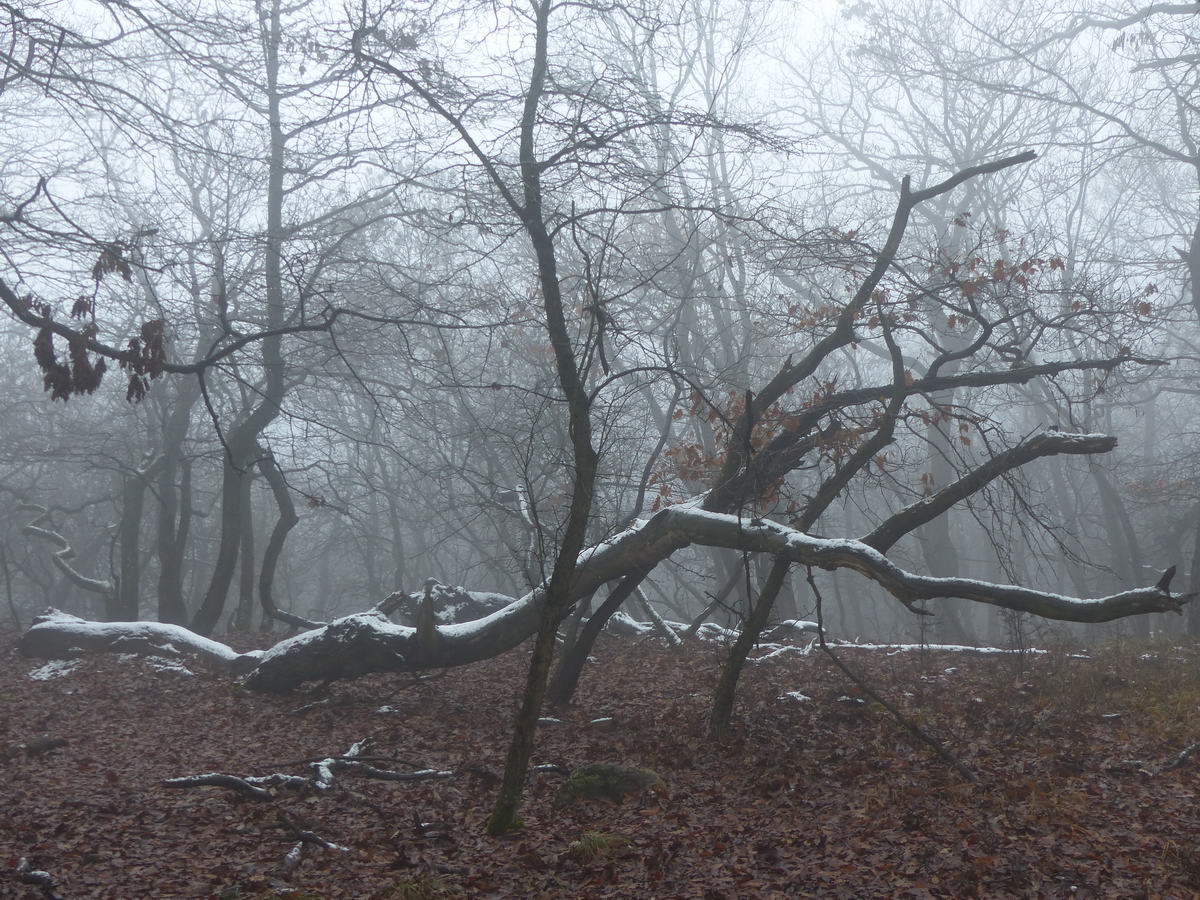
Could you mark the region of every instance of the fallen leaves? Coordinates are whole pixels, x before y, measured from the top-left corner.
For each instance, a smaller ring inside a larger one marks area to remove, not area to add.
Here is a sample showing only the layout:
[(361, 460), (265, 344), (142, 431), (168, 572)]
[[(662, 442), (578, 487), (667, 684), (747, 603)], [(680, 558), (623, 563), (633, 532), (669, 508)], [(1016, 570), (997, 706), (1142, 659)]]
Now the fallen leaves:
[[(0, 832), (0, 896), (39, 896), (15, 877), (17, 861), (50, 875), (66, 897), (384, 898), (423, 889), (445, 897), (712, 898), (1194, 894), (1200, 887), (1194, 852), (1200, 832), (1196, 758), (1167, 766), (1196, 741), (1200, 669), (1195, 651), (1162, 652), (1151, 658), (1098, 650), (1088, 660), (1060, 653), (1022, 659), (930, 652), (851, 651), (857, 669), (952, 746), (982, 777), (978, 787), (963, 784), (870, 704), (845, 701), (854, 691), (823, 657), (784, 653), (746, 670), (733, 737), (718, 746), (705, 738), (705, 719), (719, 659), (709, 651), (678, 653), (613, 639), (599, 643), (573, 708), (548, 714), (562, 722), (539, 730), (535, 762), (551, 764), (531, 777), (523, 831), (512, 841), (483, 835), (527, 658), (523, 650), (424, 682), (376, 675), (319, 692), (280, 698), (247, 693), (212, 673), (189, 677), (106, 655), (84, 656), (76, 669), (41, 682), (27, 677), (36, 665), (10, 652), (0, 657), (6, 699), (0, 719), (0, 746), (15, 746), (44, 733), (69, 741), (44, 754), (12, 754), (0, 796), (7, 820)], [(323, 759), (368, 736), (380, 753), (459, 773), (456, 778), (402, 783), (344, 779), (315, 797), (287, 793), (258, 803), (214, 787), (172, 792), (161, 781), (198, 772), (269, 774), (280, 761)], [(605, 761), (654, 769), (671, 785), (670, 796), (560, 809), (552, 804), (567, 768)], [(310, 832), (344, 850), (294, 852), (298, 837)]]

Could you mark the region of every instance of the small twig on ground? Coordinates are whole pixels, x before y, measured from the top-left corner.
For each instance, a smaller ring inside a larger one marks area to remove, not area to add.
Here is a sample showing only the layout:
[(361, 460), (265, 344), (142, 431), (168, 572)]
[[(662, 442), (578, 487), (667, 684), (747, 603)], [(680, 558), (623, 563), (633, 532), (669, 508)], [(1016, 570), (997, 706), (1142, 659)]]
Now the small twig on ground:
[(307, 712), (319, 707), (333, 705), (329, 697), (324, 699), (312, 702), (299, 707), (292, 711), (292, 715), (302, 715)]
[(351, 755), (340, 755), (342, 756), (314, 757), (283, 762), (268, 762), (263, 765), (273, 768), (281, 768), (310, 765), (316, 763), (326, 762), (330, 760), (337, 762), (357, 762), (364, 763), (377, 762), (409, 765), (416, 769), (427, 768), (421, 764), (398, 757), (371, 755), (367, 756)]
[(293, 820), (284, 812), (280, 809), (278, 816), (280, 823), (302, 844), (312, 844), (326, 850), (348, 852), (349, 848), (337, 844), (321, 837), (310, 830), (304, 828)]
[(832, 650), (827, 644), (823, 625), (822, 596), (815, 582), (811, 566), (807, 566), (807, 580), (813, 592), (815, 601), (817, 620), (817, 636), (820, 647), (840, 670), (864, 693), (887, 710), (897, 722), (919, 740), (928, 746), (963, 778), (970, 783), (978, 784), (978, 777), (969, 769), (947, 748), (939, 741), (907, 717), (894, 705), (877, 692), (863, 679), (851, 670)]
[(15, 872), (18, 880), (25, 884), (29, 884), (39, 887), (44, 895), (49, 900), (61, 900), (61, 896), (54, 891), (54, 878), (48, 872), (33, 869), (26, 857), (20, 857)]
[(1166, 771), (1177, 768), (1185, 764), (1200, 748), (1200, 740), (1189, 745), (1182, 751), (1170, 762), (1163, 766), (1162, 771)]
[(302, 859), (304, 845), (304, 841), (298, 841), (289, 850), (280, 866), (280, 872), (284, 875), (288, 875), (297, 868)]

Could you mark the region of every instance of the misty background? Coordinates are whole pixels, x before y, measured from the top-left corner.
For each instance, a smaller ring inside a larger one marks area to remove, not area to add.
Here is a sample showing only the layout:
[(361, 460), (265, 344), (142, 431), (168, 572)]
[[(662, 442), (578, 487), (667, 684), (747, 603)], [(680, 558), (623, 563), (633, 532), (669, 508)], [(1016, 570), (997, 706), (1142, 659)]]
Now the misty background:
[[(541, 306), (534, 252), (497, 185), (513, 175), (531, 39), (526, 8), (485, 3), (260, 3), (35, 3), (0, 8), (12, 31), (0, 51), (0, 267), (19, 301), (116, 348), (136, 340), (141, 368), (107, 366), (7, 314), (0, 323), (0, 548), (10, 621), (23, 625), (49, 605), (90, 619), (160, 619), (220, 631), (272, 627), (261, 607), (263, 587), (279, 608), (318, 621), (372, 607), (393, 591), (419, 592), (427, 579), (518, 597), (548, 575), (571, 496), (571, 443)], [(746, 394), (825, 335), (883, 246), (906, 175), (917, 188), (978, 164), (1034, 149), (1037, 160), (966, 184), (919, 207), (856, 337), (758, 422), (755, 451), (827, 396), (891, 380), (895, 339), (908, 377), (988, 372), (1091, 359), (1120, 363), (924, 394), (906, 405), (891, 442), (810, 528), (815, 535), (854, 537), (1041, 429), (1117, 436), (1111, 453), (1046, 457), (1017, 468), (895, 545), (888, 556), (905, 569), (1094, 597), (1152, 583), (1177, 564), (1176, 592), (1200, 590), (1200, 491), (1197, 486), (1200, 307), (1200, 35), (1197, 4), (1149, 8), (1004, 2), (809, 3), (671, 0), (565, 9), (550, 34), (550, 89), (539, 134), (545, 207), (601, 460), (588, 543), (708, 489)], [(915, 617), (865, 578), (843, 571), (820, 574), (829, 632), (843, 638), (994, 643), (1200, 631), (1200, 614), (1142, 616), (1108, 625), (1047, 625), (1024, 614), (956, 600), (929, 604), (936, 617)], [(657, 567), (642, 589), (668, 620), (740, 623), (754, 561), (733, 550), (691, 547)], [(871, 409), (848, 405), (823, 417), (808, 456), (743, 511), (787, 523), (875, 426)], [(776, 620), (812, 616), (808, 586), (794, 578), (775, 607)]]

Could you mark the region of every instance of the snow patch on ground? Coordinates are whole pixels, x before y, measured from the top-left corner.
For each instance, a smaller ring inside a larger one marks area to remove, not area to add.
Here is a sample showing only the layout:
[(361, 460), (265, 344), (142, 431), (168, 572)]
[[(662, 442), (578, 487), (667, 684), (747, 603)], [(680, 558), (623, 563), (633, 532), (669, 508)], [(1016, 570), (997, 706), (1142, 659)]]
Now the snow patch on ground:
[(786, 692), (779, 697), (780, 700), (790, 700), (798, 702), (802, 702), (811, 701), (813, 698), (798, 691), (794, 691), (790, 692)]
[(1013, 654), (1024, 653), (1043, 654), (1049, 651), (1041, 649), (1028, 648), (1023, 650), (948, 644), (892, 644), (858, 643), (836, 641), (830, 642), (830, 646), (840, 649), (866, 649), (890, 651), (889, 655), (893, 653), (920, 651), (965, 652), (988, 654)]
[(727, 628), (712, 622), (704, 622), (696, 631), (696, 637), (702, 640), (721, 641), (727, 641), (731, 642), (736, 640), (740, 633), (738, 630)]
[(778, 658), (788, 654), (794, 654), (802, 656), (810, 655), (815, 642), (811, 642), (803, 646), (786, 644), (782, 645), (776, 644), (760, 644), (759, 648), (768, 651), (761, 656), (748, 658), (747, 661), (755, 664)]
[(148, 667), (157, 671), (173, 673), (190, 676), (196, 675), (189, 669), (177, 659), (157, 655), (143, 656), (135, 654), (119, 654), (117, 658), (122, 662), (141, 661)]
[(60, 659), (48, 662), (32, 670), (27, 676), (33, 680), (44, 681), (67, 675), (76, 670), (82, 664), (80, 659)]

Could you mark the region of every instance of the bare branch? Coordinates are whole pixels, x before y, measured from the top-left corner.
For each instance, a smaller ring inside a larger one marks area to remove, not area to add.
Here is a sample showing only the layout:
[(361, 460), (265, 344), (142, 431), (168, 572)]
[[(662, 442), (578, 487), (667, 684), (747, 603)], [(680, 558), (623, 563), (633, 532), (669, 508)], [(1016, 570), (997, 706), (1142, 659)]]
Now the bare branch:
[(1012, 448), (997, 454), (953, 483), (895, 513), (869, 534), (861, 539), (863, 543), (883, 553), (887, 552), (900, 538), (941, 515), (958, 502), (972, 495), (1000, 476), (1037, 458), (1061, 454), (1084, 455), (1111, 451), (1118, 444), (1115, 437), (1097, 434), (1070, 434), (1054, 431), (1049, 431), (1031, 437)]

